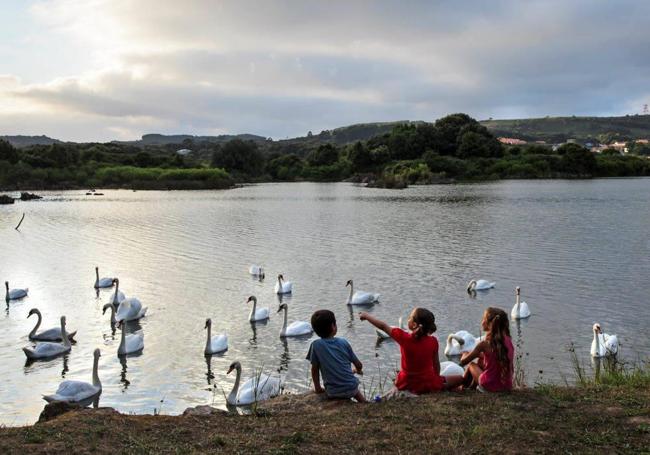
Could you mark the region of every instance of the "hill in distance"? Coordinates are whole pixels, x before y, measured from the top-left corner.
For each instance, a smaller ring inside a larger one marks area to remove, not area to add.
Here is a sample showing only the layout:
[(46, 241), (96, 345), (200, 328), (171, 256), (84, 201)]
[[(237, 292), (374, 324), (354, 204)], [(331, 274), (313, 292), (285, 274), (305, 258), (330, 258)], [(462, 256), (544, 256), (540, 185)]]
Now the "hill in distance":
[(12, 144), (14, 147), (19, 148), (28, 147), (34, 145), (49, 145), (58, 143), (62, 143), (62, 141), (48, 137), (44, 135), (36, 136), (14, 135), (3, 135), (5, 136), (0, 136), (0, 140), (4, 140)]

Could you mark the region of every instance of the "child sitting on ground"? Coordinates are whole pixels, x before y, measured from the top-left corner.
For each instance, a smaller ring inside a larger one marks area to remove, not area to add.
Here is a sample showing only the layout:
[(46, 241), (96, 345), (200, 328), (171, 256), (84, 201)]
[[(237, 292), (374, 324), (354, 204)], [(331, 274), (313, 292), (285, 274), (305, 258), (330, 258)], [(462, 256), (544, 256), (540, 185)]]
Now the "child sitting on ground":
[[(336, 320), (334, 313), (328, 310), (318, 310), (311, 316), (311, 323), (312, 327), (320, 339), (313, 341), (309, 348), (306, 358), (311, 361), (311, 371), (315, 393), (325, 393), (328, 398), (348, 399), (353, 398), (358, 402), (365, 402), (366, 400), (363, 394), (359, 389), (359, 382), (353, 373), (362, 374), (362, 364), (356, 356), (347, 340), (335, 337), (337, 330)], [(324, 390), (321, 386), (320, 374), (323, 378)], [(354, 364), (354, 370), (350, 367)]]
[[(461, 356), (461, 365), (468, 365), (463, 380), (464, 388), (477, 388), (482, 391), (495, 392), (512, 390), (514, 348), (510, 336), (508, 315), (501, 309), (490, 307), (485, 310), (481, 326), (486, 333), (485, 339), (478, 343), (472, 351)], [(472, 361), (478, 358), (478, 362)]]
[(394, 390), (388, 393), (386, 397), (391, 397), (397, 394), (397, 391), (406, 391), (416, 394), (420, 394), (442, 390), (444, 386), (444, 379), (439, 375), (440, 369), (438, 354), (438, 341), (432, 334), (436, 331), (435, 318), (432, 312), (423, 308), (414, 308), (408, 320), (408, 327), (411, 333), (397, 327), (393, 327), (365, 312), (359, 314), (360, 320), (366, 320), (379, 329), (390, 335), (400, 346), (401, 356), (401, 369), (396, 377)]

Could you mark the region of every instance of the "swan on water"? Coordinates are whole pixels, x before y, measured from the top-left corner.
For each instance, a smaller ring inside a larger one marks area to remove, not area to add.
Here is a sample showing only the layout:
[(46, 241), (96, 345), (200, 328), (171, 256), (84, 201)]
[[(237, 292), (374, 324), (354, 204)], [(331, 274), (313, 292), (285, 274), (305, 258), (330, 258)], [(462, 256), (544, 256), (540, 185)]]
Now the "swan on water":
[(287, 294), (292, 293), (292, 282), (286, 281), (285, 282), (282, 274), (281, 274), (279, 275), (278, 276), (278, 281), (276, 282), (274, 290), (276, 294)]
[(468, 283), (467, 290), (468, 293), (472, 293), (472, 291), (478, 291), (487, 290), (495, 287), (496, 283), (487, 281), (488, 280), (480, 279), (478, 280), (472, 280)]
[(234, 406), (245, 405), (249, 405), (258, 402), (263, 401), (276, 396), (280, 394), (281, 388), (280, 380), (264, 374), (260, 373), (249, 379), (240, 386), (241, 374), (241, 363), (236, 361), (231, 364), (227, 372), (229, 374), (236, 369), (236, 378), (233, 388), (227, 397), (227, 403)]
[[(48, 342), (38, 342), (34, 348), (24, 347), (23, 350), (28, 359), (37, 359), (54, 357), (60, 355), (70, 352), (71, 348), (70, 339), (64, 335), (62, 343)], [(60, 330), (62, 334), (66, 334), (65, 328), (66, 320), (65, 316), (61, 316), (60, 323), (61, 325)]]
[(205, 355), (210, 355), (226, 351), (228, 348), (228, 339), (226, 333), (222, 334), (212, 337), (211, 332), (212, 322), (210, 318), (207, 318), (205, 324), (205, 329), (207, 329), (207, 339), (204, 351)]
[(288, 308), (287, 304), (281, 304), (278, 309), (278, 313), (284, 310), (283, 324), (280, 333), (280, 337), (293, 337), (305, 335), (310, 335), (314, 332), (310, 324), (303, 321), (294, 321), (287, 327)]
[(140, 352), (144, 349), (144, 335), (141, 329), (133, 334), (126, 335), (125, 327), (126, 323), (122, 321), (118, 322), (118, 326), (121, 330), (121, 339), (120, 344), (118, 348), (118, 356), (123, 355)]
[(105, 277), (101, 278), (99, 278), (98, 266), (95, 267), (96, 275), (96, 280), (94, 286), (96, 288), (108, 288), (113, 286), (114, 284), (114, 278)]
[(454, 362), (450, 361), (444, 361), (440, 363), (440, 376), (446, 377), (451, 376), (463, 376), (465, 371), (462, 367)]
[(110, 303), (108, 303), (103, 306), (102, 311), (102, 315), (104, 315), (106, 311), (106, 310), (110, 310), (111, 314), (111, 326), (115, 326), (117, 322), (115, 316), (115, 307)]
[(445, 356), (455, 356), (460, 355), (465, 352), (471, 352), (474, 348), (481, 338), (477, 338), (467, 331), (463, 330), (448, 335), (446, 345), (444, 352)]
[(8, 281), (5, 281), (6, 293), (5, 301), (8, 302), (11, 300), (16, 300), (21, 299), (27, 296), (28, 292), (28, 288), (22, 289), (9, 289), (9, 285)]
[(95, 349), (93, 354), (94, 358), (92, 372), (92, 384), (82, 381), (68, 380), (61, 382), (55, 393), (50, 395), (44, 395), (43, 399), (49, 403), (56, 402), (65, 402), (77, 404), (84, 406), (88, 406), (101, 395), (102, 389), (102, 385), (98, 376), (98, 364), (100, 356), (100, 349)]
[(126, 321), (131, 321), (139, 319), (145, 316), (148, 307), (142, 307), (141, 301), (134, 297), (130, 297), (123, 300), (119, 305), (115, 314), (115, 322)]
[[(382, 330), (378, 329), (375, 329), (378, 338), (381, 339), (389, 339), (392, 337), (391, 336)], [(404, 329), (402, 316), (398, 320), (398, 326), (400, 329)]]
[(113, 281), (115, 284), (115, 290), (111, 295), (109, 299), (109, 303), (113, 304), (114, 306), (118, 306), (124, 299), (125, 301), (125, 294), (121, 291), (119, 289), (119, 279), (114, 277)]
[[(30, 340), (41, 341), (62, 341), (62, 335), (61, 328), (59, 327), (52, 328), (38, 332), (37, 331), (40, 326), (42, 321), (42, 317), (40, 312), (37, 308), (33, 308), (29, 311), (28, 318), (35, 314), (37, 315), (37, 320), (36, 324), (28, 336)], [(75, 337), (76, 331), (68, 332), (67, 335), (68, 339), (71, 340)]]
[(257, 298), (254, 296), (250, 296), (247, 301), (247, 303), (253, 301), (253, 306), (250, 313), (249, 318), (249, 322), (254, 322), (267, 320), (270, 316), (270, 312), (269, 308), (257, 308)]
[(610, 335), (603, 332), (599, 323), (594, 323), (593, 328), (594, 336), (591, 347), (591, 357), (598, 357), (615, 356), (618, 351), (618, 339), (616, 335)]
[(346, 304), (353, 305), (357, 305), (372, 304), (378, 302), (380, 294), (376, 293), (370, 293), (362, 291), (353, 292), (353, 280), (348, 280), (345, 287), (350, 286), (350, 291), (348, 299)]
[(516, 299), (515, 304), (512, 309), (511, 314), (512, 319), (523, 319), (528, 318), (531, 314), (528, 304), (524, 301), (520, 301), (520, 287), (516, 287), (515, 291)]
[(258, 265), (251, 265), (249, 268), (249, 274), (250, 274), (256, 277), (263, 279), (265, 275), (263, 267)]

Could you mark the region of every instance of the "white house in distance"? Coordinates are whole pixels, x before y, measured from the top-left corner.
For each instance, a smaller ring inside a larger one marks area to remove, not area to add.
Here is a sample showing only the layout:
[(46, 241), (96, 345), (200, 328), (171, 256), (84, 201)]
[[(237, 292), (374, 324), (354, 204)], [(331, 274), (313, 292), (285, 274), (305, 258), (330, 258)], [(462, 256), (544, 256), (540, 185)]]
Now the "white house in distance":
[(188, 149), (180, 149), (176, 151), (176, 154), (182, 156), (186, 156), (192, 153), (192, 150)]
[(523, 140), (517, 138), (497, 137), (498, 141), (506, 145), (525, 145), (527, 142)]

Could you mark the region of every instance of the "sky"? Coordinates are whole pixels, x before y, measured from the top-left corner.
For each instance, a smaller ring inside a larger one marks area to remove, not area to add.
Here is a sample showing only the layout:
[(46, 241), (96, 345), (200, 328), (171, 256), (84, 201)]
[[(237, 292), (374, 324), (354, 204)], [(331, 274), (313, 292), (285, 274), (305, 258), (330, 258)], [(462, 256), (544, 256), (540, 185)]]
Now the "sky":
[(80, 141), (134, 140), (148, 133), (211, 135), (249, 133), (280, 139), (356, 123), (404, 120), (432, 121), (450, 113), (464, 112), (478, 119), (517, 118), (569, 115), (620, 115), (640, 113), (650, 98), (650, 0), (547, 0), (351, 1), (95, 0), (1, 0), (0, 5), (0, 134), (45, 135), (63, 140)]

